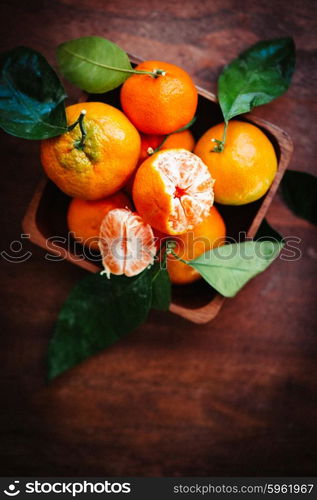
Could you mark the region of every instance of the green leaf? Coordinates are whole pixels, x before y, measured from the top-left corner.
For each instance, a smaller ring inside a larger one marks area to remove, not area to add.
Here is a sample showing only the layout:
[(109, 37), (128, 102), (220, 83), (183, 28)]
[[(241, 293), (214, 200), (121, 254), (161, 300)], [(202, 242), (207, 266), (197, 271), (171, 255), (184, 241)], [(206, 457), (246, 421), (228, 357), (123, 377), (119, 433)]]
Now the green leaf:
[(280, 233), (270, 226), (266, 219), (264, 219), (261, 224), (255, 236), (254, 240), (265, 239), (267, 240), (280, 242), (284, 239)]
[(0, 55), (0, 125), (6, 132), (15, 136), (27, 139), (44, 139), (56, 136), (67, 132), (67, 126), (64, 102), (66, 96), (65, 91), (56, 74), (43, 56), (32, 49), (24, 47), (19, 47)]
[(151, 308), (164, 311), (169, 309), (170, 304), (171, 300), (171, 284), (168, 272), (166, 268), (162, 263), (158, 261), (152, 267), (152, 303)]
[(218, 81), (218, 96), (225, 122), (237, 115), (248, 112), (254, 107), (268, 103), (288, 90), (295, 65), (295, 46), (292, 38), (281, 38), (267, 41), (261, 41), (252, 46), (247, 50), (241, 53), (238, 58), (225, 67)]
[(294, 214), (316, 225), (317, 223), (317, 177), (308, 173), (291, 170), (287, 170), (284, 175), (281, 182), (281, 190), (283, 198), (288, 206)]
[(104, 93), (113, 89), (120, 85), (130, 76), (129, 73), (132, 69), (128, 56), (121, 48), (114, 43), (100, 37), (92, 36), (90, 37), (83, 37), (66, 42), (58, 46), (57, 51), (57, 57), (60, 68), (63, 73), (68, 80), (81, 89), (91, 93)]
[(219, 292), (226, 297), (232, 297), (252, 278), (266, 269), (278, 255), (283, 245), (270, 241), (263, 241), (259, 242), (253, 241), (248, 241), (238, 244), (232, 244), (221, 246), (215, 249), (208, 251), (197, 258), (187, 262), (192, 267), (197, 270), (208, 283)]
[(48, 360), (48, 378), (52, 379), (64, 371), (74, 366), (95, 353), (111, 345), (145, 321), (151, 305), (151, 298), (152, 276), (150, 270), (147, 269), (139, 275), (133, 278), (111, 275), (111, 279), (107, 279), (105, 275), (91, 274), (78, 283), (71, 292), (61, 309), (50, 346)]

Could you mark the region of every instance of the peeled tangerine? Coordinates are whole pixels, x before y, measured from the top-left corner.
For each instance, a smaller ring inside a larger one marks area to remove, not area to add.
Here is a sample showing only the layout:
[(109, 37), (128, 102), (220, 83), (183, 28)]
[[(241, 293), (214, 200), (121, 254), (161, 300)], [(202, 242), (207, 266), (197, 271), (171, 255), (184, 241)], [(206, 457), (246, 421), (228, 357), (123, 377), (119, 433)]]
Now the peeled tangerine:
[(109, 279), (111, 273), (117, 275), (125, 275), (129, 277), (135, 276), (144, 270), (145, 268), (153, 263), (156, 252), (156, 248), (154, 235), (151, 226), (143, 221), (140, 216), (127, 209), (117, 209), (110, 210), (101, 223), (99, 239), (99, 246), (102, 257), (103, 266)]
[(202, 221), (209, 213), (214, 201), (213, 186), (214, 182), (207, 167), (199, 157), (184, 149), (172, 149), (168, 150), (161, 150), (146, 160), (137, 171), (133, 186), (133, 198), (137, 211), (146, 222), (161, 232), (172, 235), (182, 234), (192, 229)]

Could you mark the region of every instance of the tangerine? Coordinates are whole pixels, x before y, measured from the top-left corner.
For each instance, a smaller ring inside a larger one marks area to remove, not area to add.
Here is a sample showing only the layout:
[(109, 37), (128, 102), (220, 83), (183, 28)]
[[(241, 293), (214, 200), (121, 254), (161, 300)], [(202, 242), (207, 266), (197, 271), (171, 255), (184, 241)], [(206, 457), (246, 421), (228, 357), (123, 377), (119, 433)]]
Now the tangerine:
[[(101, 199), (114, 193), (125, 185), (136, 167), (140, 151), (140, 136), (136, 129), (122, 112), (108, 104), (96, 102), (86, 102), (73, 105), (66, 108), (67, 119), (68, 125), (75, 124), (79, 117), (83, 116), (82, 123), (87, 137), (84, 138), (79, 124), (61, 136), (41, 141), (41, 162), (48, 177), (64, 192), (72, 197), (90, 200)], [(85, 116), (81, 113), (86, 111)]]
[(224, 123), (219, 124), (207, 130), (197, 143), (194, 151), (208, 167), (210, 172), (217, 180), (215, 187), (215, 202), (232, 205), (243, 205), (254, 201), (262, 197), (267, 191), (271, 185), (277, 170), (277, 158), (272, 144), (265, 134), (257, 127), (249, 123), (238, 121), (229, 121), (224, 151), (218, 153), (213, 151), (215, 143), (211, 139), (221, 140), (223, 135)]
[(137, 211), (146, 222), (161, 232), (169, 234), (181, 234), (191, 229), (198, 224), (208, 215), (213, 204), (213, 186), (214, 182), (206, 166), (199, 157), (184, 149), (170, 149), (159, 151), (147, 159), (137, 170), (133, 186), (133, 199)]
[(190, 76), (184, 70), (173, 64), (159, 61), (145, 61), (134, 69), (144, 71), (157, 72), (157, 77), (146, 74), (135, 74), (128, 78), (122, 86), (120, 95), (122, 108), (124, 112), (139, 131), (149, 134), (158, 134), (163, 135), (171, 133), (184, 126), (192, 120), (196, 111), (198, 99), (197, 90)]
[(71, 201), (68, 208), (67, 219), (68, 227), (76, 239), (93, 250), (99, 250), (99, 244), (98, 246), (100, 228), (102, 221), (108, 212), (115, 208), (132, 208), (130, 200), (124, 193), (120, 191), (106, 198), (99, 200), (85, 200), (74, 198)]
[(160, 146), (160, 150), (165, 149), (171, 149), (180, 148), (185, 149), (189, 151), (193, 151), (195, 145), (195, 141), (193, 136), (189, 129), (184, 131), (171, 134), (170, 133), (164, 142), (165, 136), (161, 135), (147, 134), (141, 134), (141, 148), (139, 160), (139, 164), (146, 160), (151, 154), (151, 150), (153, 151)]
[[(188, 261), (197, 257), (209, 250), (217, 247), (225, 243), (226, 231), (224, 220), (215, 206), (213, 206), (208, 217), (207, 217), (191, 231), (173, 238), (178, 245), (173, 251), (181, 258)], [(182, 262), (172, 255), (169, 255), (167, 259), (167, 268), (172, 284), (187, 284), (195, 281), (201, 278), (201, 274), (189, 265)]]
[(149, 265), (153, 264), (156, 251), (156, 246), (153, 231), (150, 225), (144, 222), (140, 216), (127, 209), (118, 209), (110, 210), (103, 220), (100, 229), (99, 246), (103, 261), (103, 265), (108, 278), (111, 274), (121, 275), (123, 274), (129, 277), (135, 276), (141, 272)]

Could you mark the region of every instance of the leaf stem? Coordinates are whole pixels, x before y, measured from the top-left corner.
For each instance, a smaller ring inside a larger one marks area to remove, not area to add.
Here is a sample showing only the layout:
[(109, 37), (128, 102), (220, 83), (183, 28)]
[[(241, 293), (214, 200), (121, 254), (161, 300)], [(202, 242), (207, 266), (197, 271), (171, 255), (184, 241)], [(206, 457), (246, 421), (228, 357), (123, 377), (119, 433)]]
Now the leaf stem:
[(223, 134), (222, 140), (219, 140), (214, 138), (213, 137), (212, 142), (216, 143), (215, 147), (210, 151), (212, 152), (216, 152), (218, 153), (223, 152), (225, 146), (227, 133), (228, 123), (230, 122), (226, 121), (225, 120)]
[(178, 260), (183, 263), (187, 265), (189, 264), (188, 261), (185, 260), (178, 256), (174, 251), (175, 250), (171, 250), (170, 253)]
[(154, 149), (150, 147), (148, 148), (147, 153), (150, 156), (159, 151), (162, 147), (168, 138), (172, 135), (176, 133), (179, 133), (184, 131), (191, 127), (195, 122), (197, 118), (196, 115), (193, 119), (184, 126), (169, 134), (165, 135), (165, 136), (162, 141), (157, 148)]
[(161, 243), (156, 255), (160, 260), (161, 264), (162, 264), (163, 268), (167, 268), (166, 267), (167, 251), (166, 251), (169, 241), (163, 240), (163, 242)]
[(80, 54), (73, 52), (67, 48), (64, 48), (65, 52), (68, 52), (69, 54), (74, 56), (84, 61), (100, 67), (106, 69), (125, 73), (138, 74), (146, 74), (151, 76), (154, 78), (158, 78), (159, 76), (163, 76), (167, 73), (164, 70), (160, 69), (155, 69), (152, 71), (140, 70), (120, 68), (101, 63), (99, 63), (93, 60), (86, 57), (80, 55)]
[(189, 263), (189, 262), (183, 259), (176, 254), (173, 249), (177, 244), (173, 241), (168, 241), (166, 244), (166, 254), (168, 255), (172, 255), (178, 260), (183, 263), (188, 265)]
[(79, 125), (81, 133), (81, 139), (77, 140), (76, 140), (74, 144), (76, 149), (81, 150), (84, 148), (84, 145), (87, 134), (83, 121), (86, 114), (86, 110), (84, 109), (83, 109), (80, 114), (78, 119), (71, 125), (66, 130), (70, 131), (74, 129), (77, 125)]

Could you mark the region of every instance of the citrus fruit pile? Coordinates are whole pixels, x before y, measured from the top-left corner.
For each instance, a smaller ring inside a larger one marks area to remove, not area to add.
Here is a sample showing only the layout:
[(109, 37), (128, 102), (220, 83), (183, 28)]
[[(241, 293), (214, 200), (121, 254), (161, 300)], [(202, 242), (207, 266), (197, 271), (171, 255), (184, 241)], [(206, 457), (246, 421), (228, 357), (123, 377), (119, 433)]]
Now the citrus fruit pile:
[(196, 143), (190, 130), (186, 129), (195, 116), (198, 99), (197, 91), (190, 76), (178, 66), (159, 61), (147, 61), (136, 67), (139, 72), (126, 79), (121, 88), (121, 110), (102, 102), (86, 102), (73, 105), (66, 108), (68, 131), (60, 136), (43, 140), (41, 144), (41, 161), (46, 174), (64, 192), (71, 197), (67, 217), (68, 227), (74, 237), (93, 250), (100, 251), (107, 276), (111, 274), (134, 276), (153, 263), (158, 250), (166, 239), (173, 240), (176, 245), (174, 254), (168, 257), (167, 267), (172, 283), (179, 284), (191, 283), (200, 277), (199, 273), (178, 258), (189, 261), (209, 250), (225, 243), (226, 231), (225, 223), (214, 203), (236, 205), (250, 203), (262, 197), (270, 187), (277, 169), (277, 161), (272, 144), (260, 129), (246, 122), (235, 121), (229, 122), (223, 151), (215, 151), (215, 143), (222, 140), (224, 123), (209, 128)]

